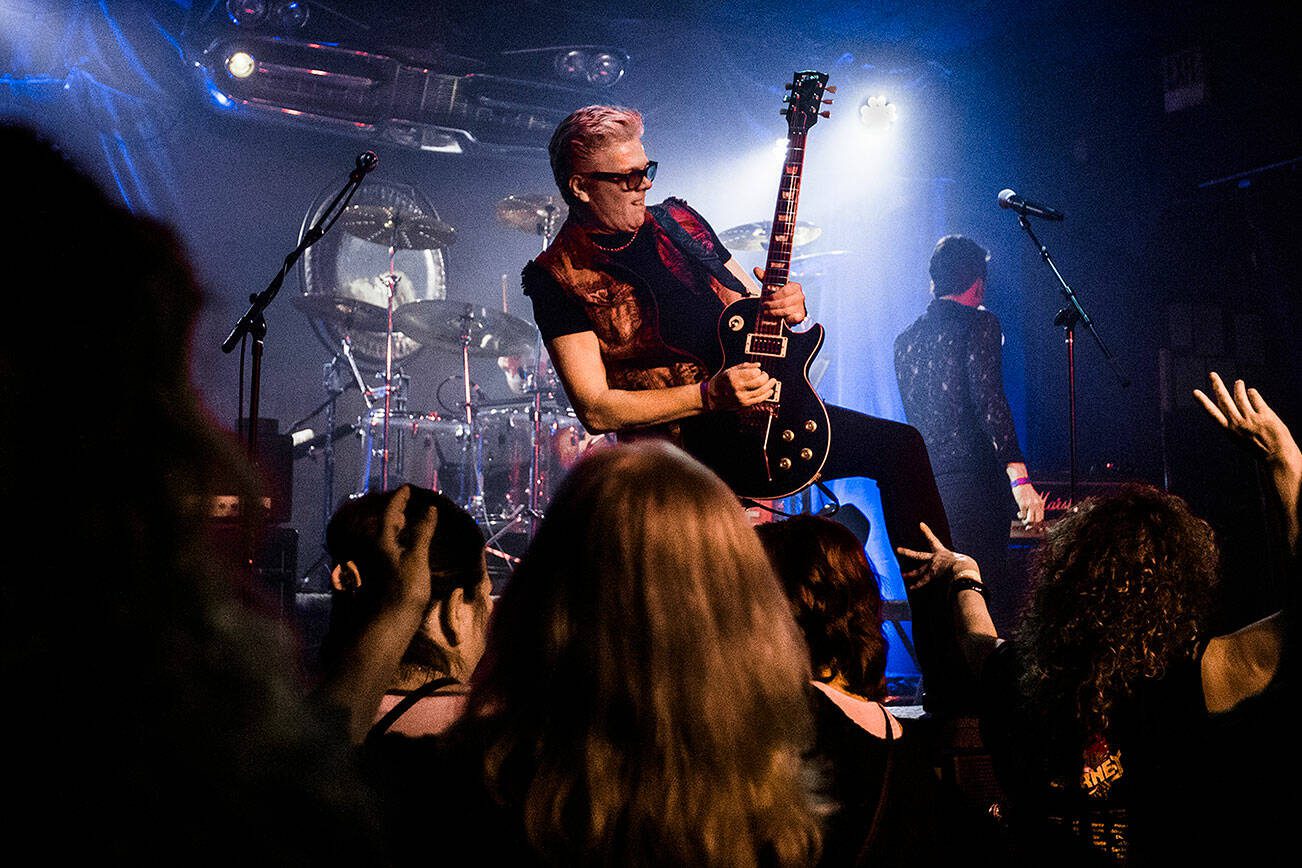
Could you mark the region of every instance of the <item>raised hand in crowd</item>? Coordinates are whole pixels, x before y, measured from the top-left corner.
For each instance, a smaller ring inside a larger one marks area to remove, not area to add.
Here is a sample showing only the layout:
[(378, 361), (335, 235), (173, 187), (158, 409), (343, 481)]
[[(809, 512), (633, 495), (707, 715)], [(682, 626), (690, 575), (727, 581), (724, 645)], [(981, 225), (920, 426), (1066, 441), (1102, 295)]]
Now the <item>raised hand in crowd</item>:
[(1298, 499), (1302, 483), (1302, 452), (1289, 429), (1256, 389), (1247, 387), (1242, 379), (1235, 380), (1232, 391), (1228, 389), (1218, 373), (1209, 372), (1210, 396), (1197, 388), (1193, 393), (1212, 418), (1236, 440), (1256, 452), (1270, 470), (1274, 484), (1284, 507), (1289, 547), (1292, 552), (1297, 553), (1299, 534)]
[(919, 525), (930, 546), (930, 551), (920, 551), (903, 547), (896, 547), (897, 554), (919, 562), (919, 566), (903, 572), (902, 577), (910, 591), (930, 584), (935, 579), (946, 581), (966, 572), (975, 572), (979, 577), (979, 567), (974, 559), (966, 555), (950, 551), (924, 522)]
[(350, 738), (359, 742), (370, 728), (378, 705), (412, 637), (419, 628), (431, 597), (431, 582), (428, 552), (437, 522), (437, 512), (432, 506), (413, 522), (406, 517), (406, 508), (412, 494), (411, 485), (404, 485), (393, 493), (384, 510), (377, 545), (387, 569), (382, 575), (368, 576), (368, 581), (378, 582), (383, 589), (375, 616), (362, 630), (331, 671), (327, 671), (318, 692), (322, 699), (347, 710)]

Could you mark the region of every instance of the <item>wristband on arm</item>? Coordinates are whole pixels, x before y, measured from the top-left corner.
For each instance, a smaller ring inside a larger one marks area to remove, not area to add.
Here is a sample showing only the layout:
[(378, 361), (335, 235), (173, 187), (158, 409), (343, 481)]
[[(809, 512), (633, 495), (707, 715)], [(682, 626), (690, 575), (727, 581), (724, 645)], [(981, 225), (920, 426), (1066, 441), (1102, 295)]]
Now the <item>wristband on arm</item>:
[(1031, 481), (1029, 477), (1025, 476), (1013, 480), (1010, 484), (1010, 488), (1016, 488), (1023, 485), (1028, 485)]

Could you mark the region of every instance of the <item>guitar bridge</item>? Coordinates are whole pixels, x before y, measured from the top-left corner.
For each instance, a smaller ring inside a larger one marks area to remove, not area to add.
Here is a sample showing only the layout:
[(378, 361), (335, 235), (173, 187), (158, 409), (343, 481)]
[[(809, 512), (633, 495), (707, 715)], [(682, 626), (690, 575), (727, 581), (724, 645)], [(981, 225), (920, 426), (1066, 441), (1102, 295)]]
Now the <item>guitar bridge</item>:
[(771, 397), (766, 399), (767, 402), (775, 404), (779, 403), (781, 399), (781, 393), (782, 383), (778, 380), (773, 380), (774, 388)]
[(755, 355), (777, 358), (785, 358), (787, 350), (787, 336), (757, 335), (759, 334), (751, 333), (746, 336), (745, 347), (745, 353)]

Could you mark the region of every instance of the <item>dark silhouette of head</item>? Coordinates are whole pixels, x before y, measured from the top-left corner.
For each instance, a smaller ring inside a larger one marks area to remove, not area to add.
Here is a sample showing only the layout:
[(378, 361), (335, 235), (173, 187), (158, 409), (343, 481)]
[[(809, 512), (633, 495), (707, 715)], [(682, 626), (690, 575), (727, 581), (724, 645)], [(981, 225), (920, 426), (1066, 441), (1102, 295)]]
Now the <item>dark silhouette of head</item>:
[[(6, 769), (9, 781), (23, 796), (10, 815), (10, 829), (75, 860), (86, 847), (100, 860), (225, 862), (248, 857), (288, 864), (318, 864), (326, 852), (351, 853), (347, 836), (366, 824), (341, 737), (336, 739), (302, 701), (287, 631), (250, 607), (238, 589), (237, 552), (227, 559), (210, 537), (210, 494), (239, 493), (254, 502), (253, 473), (232, 439), (213, 425), (191, 385), (189, 341), (202, 296), (180, 244), (168, 228), (119, 208), (55, 149), (26, 130), (0, 126), (0, 149), (20, 175), (0, 217), (0, 249), (13, 290), (8, 315), (17, 327), (0, 346), (0, 483), (9, 505), (7, 537), (28, 551), (24, 567), (1, 583), (4, 681), (11, 694), (39, 701), (39, 713), (6, 716), (5, 741), (20, 748)], [(55, 394), (68, 413), (58, 418), (44, 412)], [(315, 833), (287, 834), (302, 821)]]
[(932, 293), (937, 298), (963, 294), (975, 280), (986, 278), (989, 252), (967, 236), (954, 234), (942, 237), (935, 246), (929, 264), (929, 272), (932, 282)]
[(814, 677), (825, 681), (842, 680), (848, 689), (865, 698), (880, 699), (885, 696), (886, 643), (881, 620), (882, 601), (878, 577), (865, 555), (862, 543), (848, 527), (820, 516), (797, 516), (790, 519), (762, 524), (756, 528), (788, 597), (807, 643)]
[[(437, 511), (437, 522), (429, 550), (431, 599), (422, 622), (423, 628), (414, 636), (400, 664), (399, 680), (415, 677), (417, 669), (432, 677), (450, 674), (461, 651), (444, 643), (448, 632), (429, 620), (448, 615), (452, 606), (465, 604), (483, 610), (478, 629), (485, 630), (489, 605), (484, 536), (474, 518), (445, 495), (413, 485), (406, 509), (407, 522), (412, 523), (432, 505)], [(372, 492), (345, 500), (332, 517), (326, 529), (326, 545), (334, 570), (335, 589), (332, 594), (331, 624), (322, 646), (323, 665), (329, 668), (337, 663), (337, 655), (354, 641), (359, 631), (377, 615), (385, 588), (376, 578), (390, 571), (376, 543), (389, 493)], [(474, 669), (483, 636), (471, 638), (475, 659), (456, 662)]]

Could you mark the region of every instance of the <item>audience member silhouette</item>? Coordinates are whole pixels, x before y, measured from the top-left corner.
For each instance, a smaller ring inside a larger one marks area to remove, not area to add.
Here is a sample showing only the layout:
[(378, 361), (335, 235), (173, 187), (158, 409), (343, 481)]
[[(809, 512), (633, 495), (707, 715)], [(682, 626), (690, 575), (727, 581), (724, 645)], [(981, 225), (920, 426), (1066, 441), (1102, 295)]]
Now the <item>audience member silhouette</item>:
[[(378, 772), (389, 787), (390, 818), (402, 858), (435, 851), (443, 863), (773, 865), (808, 864), (817, 852), (819, 829), (802, 775), (802, 757), (811, 735), (804, 687), (809, 679), (807, 654), (773, 571), (737, 500), (722, 482), (699, 463), (665, 442), (647, 442), (604, 449), (583, 459), (561, 485), (520, 566), (496, 606), (486, 651), (464, 716), (440, 741), (386, 738), (376, 750)], [(386, 632), (395, 646), (414, 624), (414, 601)], [(397, 545), (390, 549), (393, 562), (416, 566), (419, 560)], [(449, 833), (431, 842), (426, 819), (434, 815)], [(429, 580), (412, 574), (403, 586), (421, 590)], [(359, 670), (353, 681), (377, 683)]]
[[(949, 581), (961, 640), (983, 687), (982, 731), (1009, 796), (1007, 815), (1026, 858), (1069, 864), (1194, 864), (1242, 850), (1244, 840), (1276, 839), (1284, 827), (1259, 816), (1233, 829), (1223, 821), (1241, 799), (1276, 808), (1296, 801), (1248, 788), (1236, 799), (1217, 798), (1260, 774), (1262, 735), (1272, 741), (1265, 708), (1278, 708), (1280, 671), (1285, 659), (1289, 609), (1227, 635), (1207, 635), (1217, 574), (1217, 549), (1209, 526), (1176, 497), (1147, 486), (1130, 485), (1114, 496), (1090, 499), (1051, 528), (1036, 563), (1030, 599), (1013, 641), (1003, 642), (990, 622), (977, 563), (947, 549), (933, 536), (931, 552), (900, 550), (922, 564), (905, 577)], [(1283, 504), (1297, 504), (1302, 457), (1289, 431), (1256, 392), (1237, 382), (1233, 396), (1213, 373), (1211, 398), (1199, 397), (1222, 426), (1254, 447), (1271, 468)], [(1274, 723), (1273, 743), (1265, 748), (1278, 766), (1297, 769), (1297, 751)], [(1246, 705), (1252, 714), (1235, 716)]]
[[(448, 727), (463, 711), (470, 675), (482, 655), (492, 603), (482, 531), (471, 516), (447, 497), (424, 488), (412, 488), (407, 506), (409, 520), (419, 513), (433, 506), (437, 519), (428, 553), (431, 587), (429, 603), (377, 711), (373, 735), (389, 732), (413, 736), (437, 734)], [(377, 545), (387, 494), (373, 492), (345, 500), (327, 525), (326, 542), (332, 565), (331, 623), (322, 647), (323, 667), (335, 667), (337, 655), (347, 652), (359, 633), (381, 606), (393, 576)]]
[[(209, 538), (209, 496), (234, 491), (253, 501), (254, 476), (235, 445), (212, 424), (191, 386), (188, 343), (202, 295), (179, 244), (168, 228), (122, 210), (50, 146), (25, 129), (0, 126), (0, 152), (21, 169), (0, 217), (0, 244), (13, 292), (8, 316), (15, 327), (0, 347), (0, 484), (9, 505), (8, 538), (31, 558), (3, 584), (3, 673), (8, 696), (31, 707), (8, 714), (2, 731), (12, 750), (5, 777), (13, 792), (6, 823), (10, 850), (45, 861), (216, 864), (318, 865), (328, 861), (374, 864), (373, 811), (355, 774), (343, 734), (304, 702), (284, 629), (246, 604), (232, 581), (232, 571)], [(58, 419), (46, 412), (53, 404), (67, 413)]]
[(934, 863), (945, 855), (939, 829), (937, 782), (920, 738), (889, 713), (885, 706), (886, 642), (881, 619), (882, 601), (877, 577), (858, 538), (847, 527), (824, 517), (801, 516), (756, 526), (808, 643), (813, 676), (811, 700), (816, 732), (814, 759), (823, 779), (824, 792), (834, 809), (826, 819), (822, 865), (905, 865)]

